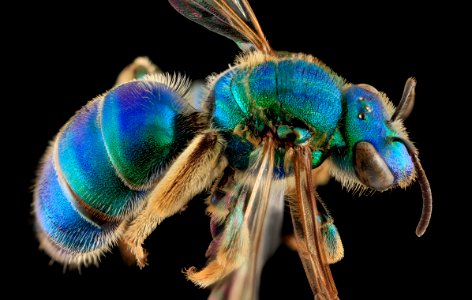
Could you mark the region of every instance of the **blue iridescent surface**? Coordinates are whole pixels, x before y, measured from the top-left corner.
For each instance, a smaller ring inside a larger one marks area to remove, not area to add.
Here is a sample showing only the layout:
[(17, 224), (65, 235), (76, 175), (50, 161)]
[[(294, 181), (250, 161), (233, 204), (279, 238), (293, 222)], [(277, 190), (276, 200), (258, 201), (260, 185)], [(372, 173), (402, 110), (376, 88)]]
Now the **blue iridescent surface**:
[(90, 221), (79, 213), (72, 205), (72, 197), (66, 188), (62, 188), (59, 182), (59, 178), (53, 165), (52, 152), (50, 151), (38, 180), (38, 197), (36, 205), (36, 216), (41, 230), (45, 232), (52, 241), (61, 247), (71, 251), (76, 251), (85, 252), (97, 249), (105, 245), (107, 233), (117, 228), (111, 224), (108, 225), (106, 230)]
[(322, 133), (332, 134), (341, 115), (342, 109), (341, 101), (342, 96), (340, 87), (336, 81), (323, 67), (304, 60), (287, 59), (276, 62), (272, 61), (264, 63), (251, 69), (238, 68), (223, 75), (217, 82), (215, 86), (215, 101), (214, 120), (221, 129), (233, 129), (246, 118), (254, 117), (255, 109), (271, 109), (283, 119), (287, 115), (301, 120), (311, 127)]
[[(249, 103), (253, 102), (257, 106), (263, 108), (268, 108), (278, 110), (280, 105), (279, 100), (277, 96), (278, 88), (277, 76), (278, 72), (277, 68), (278, 66), (276, 62), (271, 61), (264, 63), (253, 68), (249, 74), (249, 76), (246, 80), (249, 86), (249, 98), (251, 102), (247, 101)], [(236, 86), (240, 87), (245, 85), (243, 81), (238, 81)], [(235, 93), (235, 99), (238, 99), (237, 95)], [(244, 72), (240, 72), (239, 74), (244, 74)]]
[(254, 146), (246, 140), (239, 136), (226, 133), (224, 136), (227, 145), (226, 152), (226, 156), (230, 165), (237, 169), (242, 170), (248, 169), (249, 161), (249, 156), (254, 149)]
[[(303, 128), (297, 128), (295, 132), (300, 134), (296, 142), (303, 143), (312, 136), (320, 148), (327, 145), (328, 141), (321, 138), (333, 135), (341, 117), (342, 109), (342, 94), (340, 84), (341, 80), (335, 77), (324, 67), (312, 62), (300, 59), (285, 58), (280, 60), (263, 62), (257, 66), (248, 68), (241, 66), (226, 72), (215, 83), (214, 94), (215, 100), (213, 114), (213, 121), (216, 127), (226, 132), (228, 144), (226, 154), (232, 166), (239, 169), (247, 167), (251, 147), (240, 137), (231, 136), (239, 125), (248, 129), (255, 135), (263, 135), (268, 127), (286, 125), (303, 124), (308, 127), (309, 131)], [(314, 166), (320, 165), (321, 152), (314, 161)], [(292, 132), (290, 127), (287, 134)], [(283, 129), (279, 131), (283, 136)]]
[(182, 106), (179, 95), (163, 84), (159, 83), (142, 81), (134, 81), (120, 86), (112, 90), (105, 96), (101, 118), (102, 132), (111, 161), (123, 177), (134, 186), (140, 186), (146, 184), (160, 170), (166, 167), (169, 161), (171, 153), (174, 149), (173, 144), (175, 140), (175, 119), (182, 110)]
[(277, 87), (278, 99), (286, 112), (303, 121), (311, 127), (316, 130), (316, 134), (320, 135), (325, 134), (332, 135), (338, 124), (342, 111), (342, 95), (340, 87), (332, 76), (322, 67), (313, 63), (302, 60), (288, 60), (279, 62), (278, 67)]
[(194, 136), (198, 126), (188, 127), (195, 120), (188, 116), (192, 111), (188, 111), (183, 108), (184, 103), (178, 93), (164, 84), (154, 81), (133, 81), (116, 87), (103, 97), (93, 100), (76, 113), (63, 128), (45, 158), (45, 165), (41, 168), (36, 187), (35, 210), (39, 232), (44, 234), (52, 247), (57, 246), (62, 259), (79, 261), (81, 255), (95, 250), (102, 251), (115, 242), (117, 237), (114, 233), (123, 219), (128, 217), (139, 207), (138, 202), (143, 200), (152, 187), (153, 181), (160, 172), (165, 170), (169, 161), (184, 148), (188, 140)]
[(325, 240), (325, 243), (327, 247), (327, 251), (329, 252), (330, 256), (335, 256), (335, 255), (339, 250), (337, 249), (339, 244), (340, 236), (335, 225), (332, 223), (328, 224), (326, 224), (322, 229), (322, 233)]
[(97, 116), (98, 116), (99, 101), (94, 101), (79, 111), (71, 121), (64, 129), (59, 138), (58, 151), (59, 164), (66, 180), (77, 195), (85, 202), (92, 207), (110, 216), (121, 216), (128, 211), (137, 199), (138, 192), (130, 190), (121, 180), (117, 175), (113, 166), (107, 154)]
[(227, 72), (216, 82), (214, 90), (215, 101), (213, 115), (213, 120), (217, 127), (224, 130), (232, 131), (239, 124), (243, 123), (246, 117), (247, 117), (246, 113), (235, 100), (231, 91), (231, 80), (233, 79), (234, 73), (232, 72)]
[(346, 142), (349, 150), (344, 157), (335, 157), (336, 161), (346, 170), (353, 170), (353, 164), (352, 164), (355, 146), (357, 142), (364, 141), (371, 143), (386, 163), (393, 175), (396, 182), (406, 178), (412, 174), (414, 167), (412, 160), (405, 146), (401, 143), (393, 140), (398, 135), (387, 122), (390, 118), (379, 95), (354, 85), (347, 90), (345, 94), (345, 99), (347, 108), (346, 112), (345, 131)]

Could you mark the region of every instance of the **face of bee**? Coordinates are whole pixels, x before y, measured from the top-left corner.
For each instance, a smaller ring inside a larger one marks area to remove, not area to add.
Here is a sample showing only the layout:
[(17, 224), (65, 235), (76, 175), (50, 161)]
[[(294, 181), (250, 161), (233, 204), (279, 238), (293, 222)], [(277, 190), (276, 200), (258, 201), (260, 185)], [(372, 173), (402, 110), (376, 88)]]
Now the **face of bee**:
[(346, 105), (346, 109), (342, 133), (346, 142), (346, 150), (334, 157), (335, 164), (346, 176), (351, 181), (381, 191), (397, 185), (403, 186), (408, 185), (414, 174), (414, 165), (410, 153), (402, 140), (406, 139), (406, 134), (402, 124), (402, 120), (390, 121), (394, 110), (393, 106), (385, 96), (370, 85), (360, 84), (350, 86), (345, 90), (344, 97)]

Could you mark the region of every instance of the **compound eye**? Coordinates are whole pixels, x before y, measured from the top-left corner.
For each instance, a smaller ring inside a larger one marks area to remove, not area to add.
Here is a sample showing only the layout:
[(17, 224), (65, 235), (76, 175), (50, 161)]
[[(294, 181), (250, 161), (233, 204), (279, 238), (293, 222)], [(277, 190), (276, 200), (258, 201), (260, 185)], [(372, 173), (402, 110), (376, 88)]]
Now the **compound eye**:
[(376, 190), (381, 191), (388, 189), (394, 182), (394, 177), (384, 160), (374, 147), (373, 145), (367, 142), (360, 142), (356, 144), (355, 153), (355, 170), (358, 177), (362, 183)]

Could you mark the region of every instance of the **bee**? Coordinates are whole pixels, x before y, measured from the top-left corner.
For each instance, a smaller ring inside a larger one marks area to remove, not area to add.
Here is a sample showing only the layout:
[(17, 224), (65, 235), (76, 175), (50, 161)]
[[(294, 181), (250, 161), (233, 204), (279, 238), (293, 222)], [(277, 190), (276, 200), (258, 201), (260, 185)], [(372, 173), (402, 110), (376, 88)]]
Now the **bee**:
[(242, 51), (230, 68), (220, 74), (209, 76), (206, 86), (192, 85), (184, 76), (163, 74), (147, 59), (139, 58), (119, 74), (116, 86), (87, 103), (61, 129), (46, 152), (40, 166), (34, 190), (34, 212), (36, 233), (42, 249), (54, 260), (71, 267), (98, 263), (99, 257), (117, 245), (126, 260), (143, 268), (146, 264), (147, 253), (143, 246), (145, 240), (163, 220), (181, 211), (191, 199), (203, 192), (210, 193), (207, 200), (212, 240), (207, 250), (208, 264), (200, 270), (194, 267), (185, 270), (187, 277), (200, 287), (212, 286), (211, 299), (256, 299), (263, 265), (279, 245), (284, 207), (288, 202), (294, 230), (293, 246), (298, 252), (315, 299), (339, 299), (329, 265), (342, 259), (344, 251), (338, 231), (326, 206), (316, 192), (316, 187), (324, 182), (329, 174), (349, 189), (384, 191), (396, 187), (407, 187), (417, 179), (422, 190), (423, 208), (416, 234), (423, 235), (429, 223), (432, 211), (432, 197), (429, 183), (418, 157), (418, 151), (409, 139), (403, 124), (414, 104), (416, 79), (407, 79), (401, 100), (396, 108), (382, 92), (367, 84), (349, 83), (316, 58), (308, 54), (276, 51), (269, 45), (247, 0), (169, 0), (170, 4), (183, 16), (234, 41)]

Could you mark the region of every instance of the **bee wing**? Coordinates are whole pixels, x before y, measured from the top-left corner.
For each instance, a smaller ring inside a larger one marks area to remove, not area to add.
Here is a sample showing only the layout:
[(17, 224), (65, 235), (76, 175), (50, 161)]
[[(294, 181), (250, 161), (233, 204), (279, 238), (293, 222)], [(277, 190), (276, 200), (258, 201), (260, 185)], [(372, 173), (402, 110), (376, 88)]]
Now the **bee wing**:
[(280, 239), (283, 216), (285, 184), (283, 180), (277, 180), (273, 178), (274, 162), (274, 142), (269, 138), (264, 141), (262, 149), (255, 150), (259, 152), (257, 158), (242, 180), (237, 183), (249, 187), (250, 193), (246, 191), (240, 194), (238, 201), (246, 201), (246, 208), (244, 214), (243, 226), (247, 228), (250, 243), (247, 257), (242, 265), (228, 276), (218, 283), (213, 289), (209, 299), (215, 300), (218, 299), (257, 299), (261, 272), (265, 262), (275, 251), (280, 243)]
[[(311, 153), (309, 149), (305, 147), (301, 147), (294, 150), (293, 157), (293, 163), (295, 182), (295, 197), (290, 202), (291, 213), (295, 236), (297, 244), (296, 246), (314, 295), (322, 299), (338, 299), (337, 292), (329, 267), (330, 261), (328, 255), (329, 247), (326, 243), (326, 233), (324, 236), (322, 226), (323, 222), (320, 218), (324, 215), (317, 209), (317, 202), (313, 188), (311, 172)], [(334, 238), (337, 239), (335, 233)]]
[(222, 35), (234, 41), (241, 49), (245, 51), (252, 48), (255, 48), (265, 53), (273, 53), (247, 0), (169, 0), (170, 4), (181, 14), (187, 18), (203, 26), (212, 31)]

